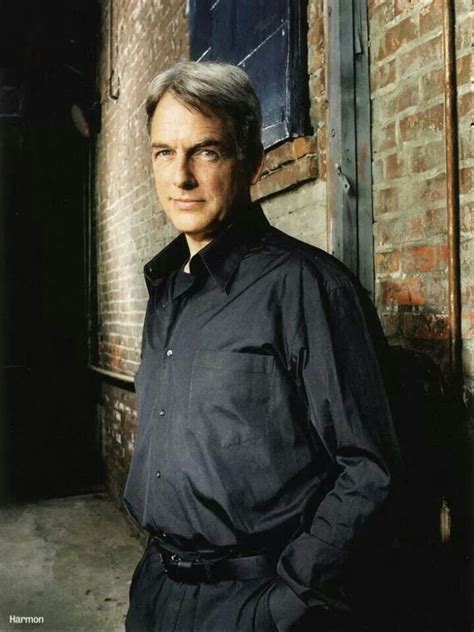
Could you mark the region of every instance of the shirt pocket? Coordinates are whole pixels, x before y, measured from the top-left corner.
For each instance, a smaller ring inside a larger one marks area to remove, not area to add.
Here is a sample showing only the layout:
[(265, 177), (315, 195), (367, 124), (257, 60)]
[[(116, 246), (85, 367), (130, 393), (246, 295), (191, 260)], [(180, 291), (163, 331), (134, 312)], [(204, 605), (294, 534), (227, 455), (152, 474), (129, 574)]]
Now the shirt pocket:
[(203, 437), (208, 441), (223, 447), (247, 442), (268, 434), (269, 424), (272, 379), (274, 364), (274, 357), (256, 354), (205, 350), (196, 350), (192, 368), (189, 403), (188, 427), (194, 435)]

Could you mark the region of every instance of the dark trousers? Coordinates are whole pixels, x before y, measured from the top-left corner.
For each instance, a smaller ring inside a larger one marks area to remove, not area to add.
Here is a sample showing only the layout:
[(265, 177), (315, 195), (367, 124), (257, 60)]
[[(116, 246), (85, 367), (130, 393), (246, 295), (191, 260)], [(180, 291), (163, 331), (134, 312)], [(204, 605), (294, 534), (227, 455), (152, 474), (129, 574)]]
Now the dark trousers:
[(319, 608), (310, 610), (305, 617), (289, 630), (278, 626), (278, 622), (273, 621), (268, 602), (268, 597), (276, 579), (231, 580), (214, 583), (203, 583), (195, 585), (175, 582), (167, 577), (156, 548), (149, 543), (133, 574), (130, 590), (130, 604), (126, 619), (126, 632), (357, 632), (359, 628), (336, 619), (332, 614)]

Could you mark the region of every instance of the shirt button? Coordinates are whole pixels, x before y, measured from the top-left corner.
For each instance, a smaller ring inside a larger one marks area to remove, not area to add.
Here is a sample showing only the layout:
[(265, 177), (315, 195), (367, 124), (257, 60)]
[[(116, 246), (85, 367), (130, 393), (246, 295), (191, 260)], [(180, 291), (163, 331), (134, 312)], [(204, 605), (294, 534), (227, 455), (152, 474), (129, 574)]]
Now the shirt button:
[(167, 357), (169, 357), (173, 355), (173, 351), (172, 349), (168, 349), (166, 352)]
[(159, 411), (159, 415), (162, 417), (165, 416), (166, 412), (164, 409), (162, 409)]
[(162, 302), (161, 305), (162, 308), (164, 308), (168, 305), (167, 304), (166, 302)]
[(161, 472), (159, 471), (156, 472), (156, 477), (159, 478), (161, 477)]

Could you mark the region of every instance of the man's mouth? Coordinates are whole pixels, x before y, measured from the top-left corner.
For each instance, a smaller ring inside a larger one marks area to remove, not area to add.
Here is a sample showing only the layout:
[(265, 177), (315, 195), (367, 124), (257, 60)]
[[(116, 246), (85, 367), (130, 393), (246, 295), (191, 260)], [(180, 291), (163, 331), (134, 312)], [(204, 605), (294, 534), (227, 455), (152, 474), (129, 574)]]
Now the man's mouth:
[(199, 199), (198, 199), (176, 198), (172, 198), (172, 201), (180, 207), (185, 209), (188, 208), (192, 208), (192, 207), (202, 203), (205, 200)]

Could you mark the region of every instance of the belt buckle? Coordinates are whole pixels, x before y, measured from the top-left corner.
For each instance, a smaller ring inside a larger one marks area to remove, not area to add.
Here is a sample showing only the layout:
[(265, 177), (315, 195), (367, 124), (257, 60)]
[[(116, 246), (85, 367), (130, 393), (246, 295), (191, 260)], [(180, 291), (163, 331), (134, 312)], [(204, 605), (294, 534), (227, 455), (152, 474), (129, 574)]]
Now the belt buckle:
[(170, 579), (179, 583), (189, 583), (193, 578), (193, 562), (189, 560), (184, 560), (174, 553), (168, 559), (164, 559), (166, 573)]
[(216, 579), (212, 572), (213, 563), (197, 563), (193, 561), (184, 560), (175, 555), (174, 560), (165, 566), (167, 574), (170, 579), (179, 583), (198, 584), (202, 582), (208, 583), (212, 583), (216, 581)]

